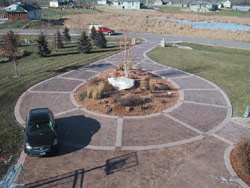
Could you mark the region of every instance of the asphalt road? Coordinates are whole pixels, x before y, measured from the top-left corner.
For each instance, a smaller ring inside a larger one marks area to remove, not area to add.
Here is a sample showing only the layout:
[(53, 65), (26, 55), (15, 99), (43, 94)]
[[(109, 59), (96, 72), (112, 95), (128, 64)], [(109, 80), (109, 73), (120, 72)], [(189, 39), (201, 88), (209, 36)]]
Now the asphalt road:
[[(137, 37), (148, 39), (159, 39), (159, 41), (164, 38), (166, 42), (176, 41), (180, 41), (194, 43), (212, 45), (228, 47), (233, 48), (237, 48), (246, 49), (250, 50), (250, 43), (239, 42), (222, 40), (206, 38), (191, 37), (183, 36), (179, 36), (163, 34), (159, 34), (141, 33), (137, 33), (136, 36)], [(55, 30), (47, 29), (31, 29), (27, 30), (15, 29), (13, 31), (20, 34), (29, 35), (36, 35), (41, 33), (42, 32), (47, 35), (53, 35), (55, 32)], [(73, 35), (78, 35), (83, 31), (79, 30), (70, 30), (70, 34)], [(6, 30), (2, 29), (4, 30), (0, 30), (0, 34), (4, 34), (8, 32), (10, 30)]]

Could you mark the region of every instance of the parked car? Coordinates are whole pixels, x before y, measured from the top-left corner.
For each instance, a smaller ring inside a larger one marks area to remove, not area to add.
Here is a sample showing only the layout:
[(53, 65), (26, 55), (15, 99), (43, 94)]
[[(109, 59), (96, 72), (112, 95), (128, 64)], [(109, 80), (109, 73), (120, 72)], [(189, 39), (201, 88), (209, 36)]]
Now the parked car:
[(34, 109), (29, 111), (26, 118), (26, 127), (24, 130), (25, 134), (24, 151), (30, 156), (43, 156), (49, 154), (55, 154), (58, 148), (58, 138), (55, 130), (56, 128), (54, 117), (54, 116), (51, 110), (47, 108), (42, 108), (38, 109)]
[(95, 28), (96, 32), (102, 31), (103, 33), (109, 35), (110, 36), (114, 34), (116, 32), (112, 29), (110, 29), (106, 27), (104, 27), (101, 25), (89, 25), (89, 34), (90, 34), (93, 27)]

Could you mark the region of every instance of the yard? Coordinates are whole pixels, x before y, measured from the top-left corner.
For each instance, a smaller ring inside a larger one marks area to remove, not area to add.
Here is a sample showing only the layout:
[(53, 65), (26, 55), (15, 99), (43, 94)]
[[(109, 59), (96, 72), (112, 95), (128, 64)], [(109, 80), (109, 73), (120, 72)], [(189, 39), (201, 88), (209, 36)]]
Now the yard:
[[(18, 99), (23, 92), (33, 85), (41, 81), (73, 69), (86, 65), (103, 58), (116, 53), (120, 50), (118, 44), (111, 44), (106, 48), (102, 49), (94, 48), (90, 54), (79, 54), (76, 48), (76, 43), (65, 45), (65, 48), (61, 49), (57, 52), (53, 52), (48, 58), (39, 58), (36, 54), (37, 47), (35, 43), (28, 44), (30, 45), (22, 44), (21, 50), (22, 49), (32, 53), (30, 55), (19, 59), (18, 67), (20, 75), (18, 78), (13, 77), (14, 73), (14, 68), (13, 63), (4, 61), (1, 58), (0, 65), (0, 105), (1, 103), (0, 112), (1, 110), (0, 117), (1, 121), (0, 126), (0, 142), (3, 147), (3, 152), (6, 151), (14, 153), (14, 159), (11, 163), (15, 163), (21, 152), (23, 144), (23, 133), (21, 132), (21, 128), (16, 121), (13, 114), (15, 105)], [(0, 163), (0, 177), (4, 175), (9, 166), (6, 166)]]
[[(80, 14), (89, 14), (97, 12), (97, 10), (95, 9), (88, 9), (84, 8), (80, 9), (72, 8), (59, 9), (43, 8), (42, 11), (42, 20), (21, 20), (7, 21), (4, 23), (0, 25), (0, 29), (20, 29), (39, 28), (48, 28), (63, 27), (63, 26), (65, 19), (63, 19), (63, 16), (69, 15)], [(3, 16), (3, 11), (0, 12), (0, 17)]]
[(162, 64), (175, 68), (189, 72), (202, 77), (213, 82), (223, 89), (229, 97), (233, 107), (233, 116), (242, 117), (247, 105), (250, 105), (250, 82), (249, 77), (250, 73), (249, 54), (249, 50), (233, 49), (221, 47), (208, 46), (204, 45), (194, 44), (187, 44), (187, 43), (183, 45), (189, 46), (193, 48), (193, 50), (189, 50), (172, 47), (168, 47), (164, 48), (158, 47), (147, 54), (153, 60)]

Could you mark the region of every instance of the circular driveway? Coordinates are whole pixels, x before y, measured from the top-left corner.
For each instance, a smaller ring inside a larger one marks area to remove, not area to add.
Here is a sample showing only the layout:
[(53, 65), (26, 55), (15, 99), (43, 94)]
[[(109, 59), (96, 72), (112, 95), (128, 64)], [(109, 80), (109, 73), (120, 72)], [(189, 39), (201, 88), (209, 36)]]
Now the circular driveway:
[[(231, 176), (234, 182), (240, 182), (241, 185), (245, 186), (243, 182), (238, 178), (232, 169), (229, 160), (229, 153), (232, 146), (242, 137), (246, 137), (250, 134), (250, 130), (245, 126), (232, 121), (231, 117), (232, 113), (232, 106), (226, 94), (216, 85), (204, 79), (189, 73), (158, 64), (147, 57), (146, 53), (159, 44), (159, 40), (147, 39), (145, 42), (135, 47), (133, 59), (135, 63), (133, 68), (139, 68), (158, 75), (171, 81), (177, 88), (181, 94), (180, 100), (175, 106), (160, 113), (153, 114), (146, 116), (122, 117), (112, 116), (94, 113), (80, 107), (74, 99), (74, 94), (80, 86), (90, 79), (105, 71), (115, 68), (120, 59), (122, 53), (111, 56), (79, 69), (74, 70), (49, 79), (35, 85), (22, 94), (17, 103), (15, 109), (15, 115), (18, 122), (24, 126), (25, 116), (30, 109), (46, 107), (51, 109), (55, 116), (58, 126), (61, 145), (63, 149), (62, 154), (67, 154), (84, 148), (92, 150), (105, 151), (138, 151), (157, 150), (172, 147), (186, 147), (188, 143), (192, 145), (205, 142), (210, 142), (214, 144), (211, 149), (208, 145), (207, 152), (214, 150), (218, 150), (218, 161), (222, 162), (223, 166), (217, 170), (229, 177)], [(209, 158), (209, 155), (203, 156), (204, 160)], [(233, 183), (233, 187), (239, 185)]]

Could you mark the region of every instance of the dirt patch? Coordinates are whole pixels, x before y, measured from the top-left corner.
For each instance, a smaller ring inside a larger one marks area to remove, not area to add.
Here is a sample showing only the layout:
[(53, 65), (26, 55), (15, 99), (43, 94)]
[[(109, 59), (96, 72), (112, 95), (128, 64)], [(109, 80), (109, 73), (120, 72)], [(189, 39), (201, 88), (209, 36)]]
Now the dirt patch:
[(228, 30), (220, 29), (196, 29), (191, 27), (191, 25), (180, 24), (176, 22), (165, 19), (166, 18), (183, 19), (191, 21), (212, 21), (228, 23), (243, 24), (250, 24), (250, 18), (246, 18), (227, 16), (203, 15), (190, 14), (180, 13), (162, 13), (154, 11), (144, 10), (138, 10), (136, 11), (115, 11), (98, 13), (94, 14), (74, 15), (66, 16), (65, 25), (72, 29), (88, 29), (89, 24), (101, 24), (111, 28), (117, 31), (127, 32), (126, 31), (142, 33), (149, 33), (170, 34), (184, 36), (200, 37), (220, 39), (225, 40), (229, 40), (246, 42), (250, 42), (250, 38), (249, 37), (250, 31), (242, 31), (238, 30), (234, 32)]
[(240, 141), (232, 151), (230, 155), (231, 163), (233, 168), (237, 174), (243, 181), (249, 185), (250, 185), (250, 138), (246, 139), (244, 139)]
[[(79, 88), (75, 95), (76, 101), (83, 107), (91, 111), (103, 114), (113, 115), (120, 116), (141, 116), (150, 114), (160, 112), (173, 106), (178, 102), (180, 94), (178, 90), (168, 81), (160, 77), (147, 72), (140, 70), (134, 69), (130, 71), (129, 78), (135, 79), (135, 86), (129, 89), (120, 91), (114, 88), (109, 84), (107, 79), (111, 77), (117, 77), (124, 76), (124, 72), (119, 70), (112, 70), (104, 73), (93, 79), (89, 81)], [(92, 99), (87, 96), (93, 97), (88, 92), (92, 87), (99, 88), (103, 88), (102, 97), (97, 97), (97, 99)], [(99, 83), (104, 83), (104, 87), (103, 86)]]

